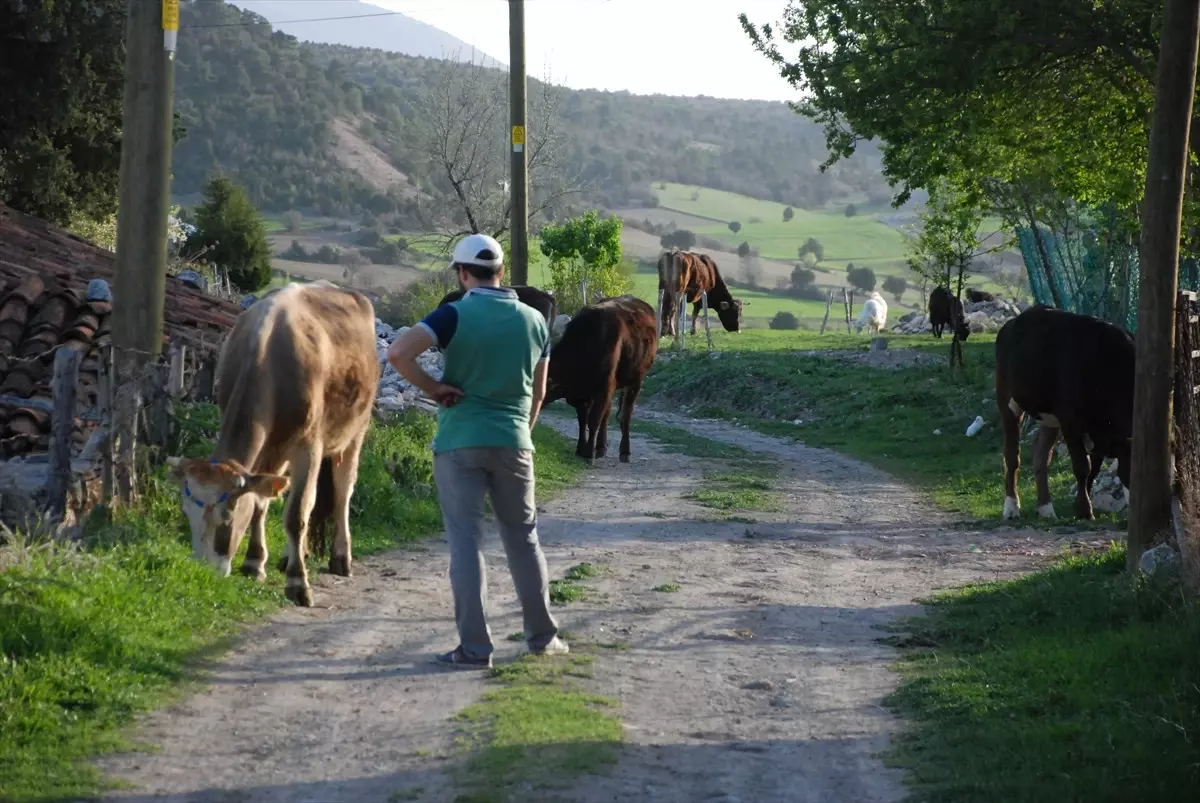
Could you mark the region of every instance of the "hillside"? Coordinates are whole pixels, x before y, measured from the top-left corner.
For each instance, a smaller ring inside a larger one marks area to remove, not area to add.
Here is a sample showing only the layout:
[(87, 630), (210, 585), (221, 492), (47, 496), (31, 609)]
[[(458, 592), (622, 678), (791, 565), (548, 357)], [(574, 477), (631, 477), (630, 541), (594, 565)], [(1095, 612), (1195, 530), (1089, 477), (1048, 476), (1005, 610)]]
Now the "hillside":
[[(304, 44), (285, 34), (268, 30), (259, 17), (223, 3), (185, 3), (176, 77), (177, 104), (189, 132), (175, 150), (175, 195), (192, 198), (215, 167), (232, 174), (265, 211), (294, 209), (338, 216), (413, 214), (417, 187), (434, 197), (449, 190), (439, 182), (424, 148), (429, 124), (423, 105), (447, 65), (438, 60), (338, 45)], [(586, 192), (575, 201), (611, 209), (651, 204), (653, 181), (700, 185), (808, 208), (852, 201), (885, 202), (889, 192), (879, 173), (877, 150), (867, 146), (853, 159), (822, 174), (817, 168), (826, 155), (821, 129), (778, 103), (663, 97), (562, 89), (559, 122), (568, 139), (564, 154), (564, 171), (582, 178)], [(356, 159), (339, 158), (338, 143), (346, 141), (344, 125), (350, 125), (375, 152)], [(379, 155), (391, 164), (408, 185), (381, 188), (378, 176), (363, 168)], [(531, 80), (531, 97), (540, 85)]]
[(277, 29), (305, 41), (386, 50), (411, 56), (441, 59), (459, 59), (495, 67), (504, 67), (504, 63), (439, 29), (411, 17), (368, 3), (355, 0), (234, 0), (233, 4), (244, 10), (261, 15)]

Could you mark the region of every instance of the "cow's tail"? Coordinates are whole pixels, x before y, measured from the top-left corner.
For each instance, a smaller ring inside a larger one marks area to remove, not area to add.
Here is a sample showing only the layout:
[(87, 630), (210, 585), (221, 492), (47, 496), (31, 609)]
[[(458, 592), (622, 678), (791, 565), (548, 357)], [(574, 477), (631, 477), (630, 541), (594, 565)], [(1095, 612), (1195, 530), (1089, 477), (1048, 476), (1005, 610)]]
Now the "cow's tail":
[(333, 457), (324, 457), (321, 462), (318, 477), (315, 502), (309, 520), (309, 553), (318, 557), (325, 557), (331, 553), (331, 536), (334, 502)]

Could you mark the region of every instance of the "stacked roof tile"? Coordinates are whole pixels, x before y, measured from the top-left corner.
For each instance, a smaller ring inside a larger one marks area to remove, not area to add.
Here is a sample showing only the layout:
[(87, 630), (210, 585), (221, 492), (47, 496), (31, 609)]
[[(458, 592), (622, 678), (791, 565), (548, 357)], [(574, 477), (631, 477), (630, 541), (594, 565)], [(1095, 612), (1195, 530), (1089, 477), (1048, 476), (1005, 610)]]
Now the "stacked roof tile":
[[(109, 342), (111, 297), (106, 284), (113, 281), (114, 254), (40, 220), (0, 205), (0, 395), (37, 400), (53, 400), (50, 388), (54, 351), (60, 345), (82, 352), (77, 410), (81, 413), (97, 405), (101, 347)], [(210, 295), (168, 276), (164, 312), (164, 345), (185, 344), (196, 354), (215, 351), (241, 311), (237, 303)], [(0, 458), (46, 450), (51, 417), (40, 408), (0, 405)], [(81, 428), (76, 431), (77, 448), (88, 435)]]

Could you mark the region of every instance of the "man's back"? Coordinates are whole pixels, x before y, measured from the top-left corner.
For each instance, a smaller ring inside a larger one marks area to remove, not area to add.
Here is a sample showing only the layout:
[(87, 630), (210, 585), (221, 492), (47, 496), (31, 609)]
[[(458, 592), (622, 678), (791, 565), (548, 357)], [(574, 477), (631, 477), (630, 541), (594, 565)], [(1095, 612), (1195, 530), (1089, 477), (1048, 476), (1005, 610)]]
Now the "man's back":
[(535, 365), (548, 356), (549, 333), (541, 314), (517, 301), (516, 293), (506, 289), (476, 288), (455, 303), (438, 309), (422, 322), (433, 332), (446, 357), (442, 381), (463, 390), (464, 397), (453, 406), (440, 409), (438, 434), (433, 449), (440, 452), (473, 447), (506, 447), (520, 449), (534, 449), (529, 433), (529, 421)]

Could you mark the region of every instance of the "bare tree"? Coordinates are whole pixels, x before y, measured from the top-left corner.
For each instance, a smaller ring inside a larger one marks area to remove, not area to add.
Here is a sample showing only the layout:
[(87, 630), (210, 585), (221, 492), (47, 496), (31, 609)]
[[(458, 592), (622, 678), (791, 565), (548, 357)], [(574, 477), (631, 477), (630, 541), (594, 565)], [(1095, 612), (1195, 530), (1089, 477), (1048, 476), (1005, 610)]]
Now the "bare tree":
[[(424, 147), (434, 169), (435, 179), (445, 199), (421, 209), (421, 217), (435, 239), (446, 249), (455, 238), (470, 233), (485, 233), (502, 240), (510, 227), (509, 163), (507, 118), (508, 102), (506, 75), (481, 65), (444, 61), (424, 105), (429, 128)], [(559, 111), (561, 92), (548, 80), (533, 82), (529, 96), (529, 124), (526, 139), (530, 188), (529, 220), (533, 223), (566, 197), (582, 190), (582, 182), (566, 170), (566, 137), (560, 128)]]

